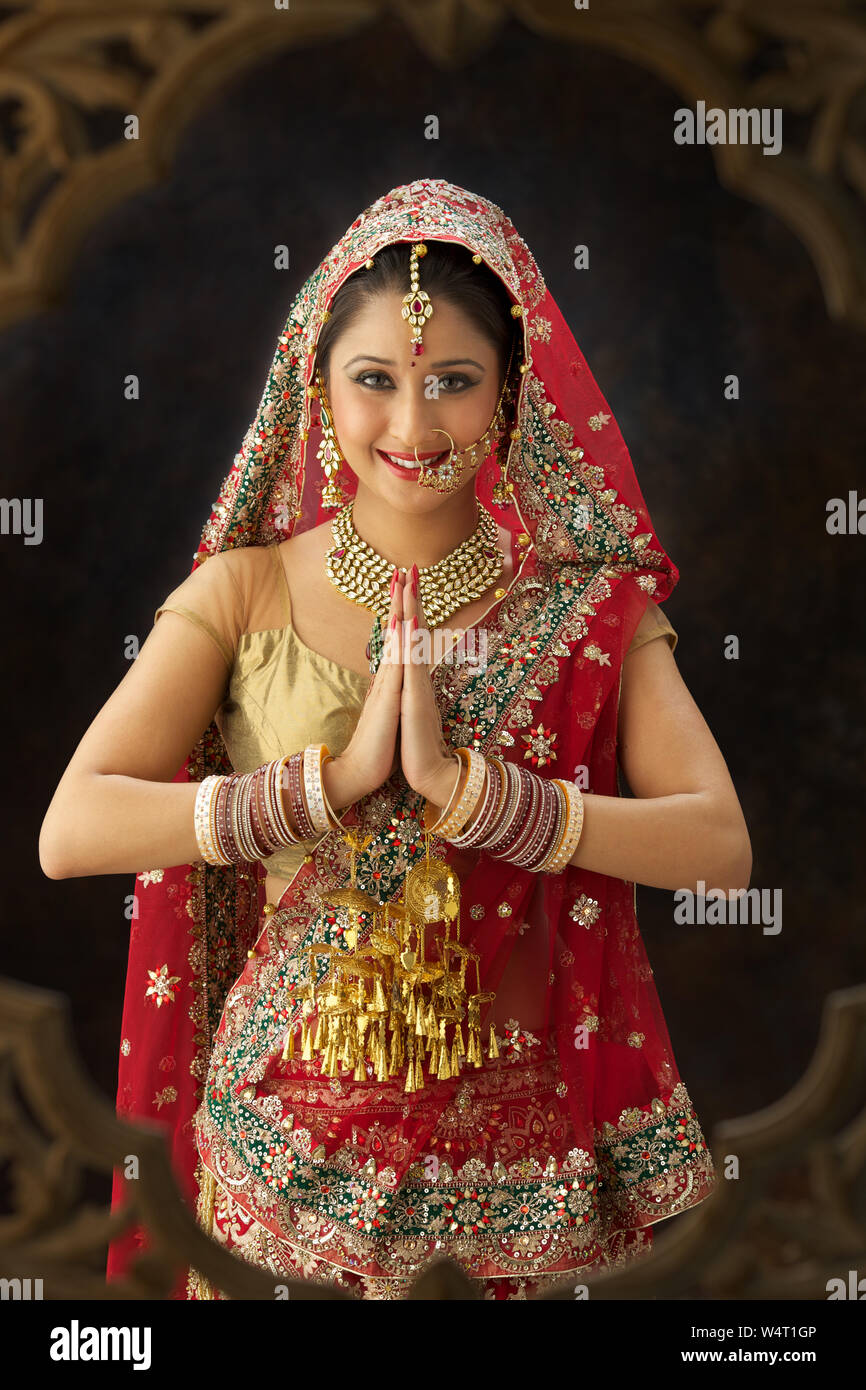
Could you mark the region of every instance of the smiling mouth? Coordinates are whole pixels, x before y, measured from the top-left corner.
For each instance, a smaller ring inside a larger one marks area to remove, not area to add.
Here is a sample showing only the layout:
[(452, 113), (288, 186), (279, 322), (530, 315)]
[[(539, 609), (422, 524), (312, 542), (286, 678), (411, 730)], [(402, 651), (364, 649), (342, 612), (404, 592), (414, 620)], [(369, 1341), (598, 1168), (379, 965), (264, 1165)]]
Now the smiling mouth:
[(422, 463), (429, 468), (436, 468), (450, 452), (444, 449), (440, 454), (430, 458), (423, 458), (420, 463), (413, 459), (401, 459), (377, 448), (377, 453), (384, 459), (393, 465), (407, 471), (418, 471)]

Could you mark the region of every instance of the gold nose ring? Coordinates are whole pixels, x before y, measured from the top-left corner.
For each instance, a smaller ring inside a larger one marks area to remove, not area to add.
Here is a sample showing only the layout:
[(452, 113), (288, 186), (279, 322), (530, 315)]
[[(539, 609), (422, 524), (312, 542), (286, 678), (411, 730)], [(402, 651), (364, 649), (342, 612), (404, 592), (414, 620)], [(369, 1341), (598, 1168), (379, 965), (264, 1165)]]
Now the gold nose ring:
[[(445, 433), (450, 442), (452, 457), (456, 450), (456, 446), (452, 436), (450, 436), (449, 432), (441, 428), (437, 427), (432, 432), (438, 432)], [(423, 463), (418, 457), (417, 450), (417, 446), (415, 446), (414, 451), (415, 461), (423, 467)]]

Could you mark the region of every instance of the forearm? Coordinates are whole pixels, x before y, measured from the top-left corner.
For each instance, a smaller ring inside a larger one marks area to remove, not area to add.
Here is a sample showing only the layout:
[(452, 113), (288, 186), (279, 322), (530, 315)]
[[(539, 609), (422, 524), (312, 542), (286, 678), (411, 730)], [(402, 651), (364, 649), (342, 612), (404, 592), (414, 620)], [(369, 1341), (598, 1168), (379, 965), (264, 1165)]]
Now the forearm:
[[(751, 853), (747, 831), (740, 812), (729, 814), (710, 794), (684, 793), (652, 798), (629, 798), (583, 793), (584, 823), (578, 847), (570, 862), (576, 866), (613, 877), (673, 891), (684, 887), (696, 892), (698, 881), (704, 881), (702, 892), (719, 887), (726, 892), (748, 886), (751, 870)], [(457, 779), (454, 759), (445, 761), (432, 789), (431, 799), (439, 808), (446, 803)], [(463, 829), (468, 829), (480, 812), (480, 799)]]
[(697, 891), (698, 882), (703, 881), (702, 893), (714, 889), (729, 891), (748, 887), (751, 871), (751, 852), (748, 835), (741, 814), (728, 815), (711, 796), (703, 793), (680, 793), (661, 797), (630, 798), (583, 793), (584, 823), (581, 837), (570, 863), (595, 872), (662, 889)]
[(43, 823), (39, 844), (40, 863), (47, 876), (58, 879), (117, 873), (131, 873), (195, 862), (201, 859), (194, 828), (194, 804), (199, 783), (171, 783), (146, 781), (123, 775), (94, 773), (82, 776), (67, 789), (57, 804), (52, 804)]
[[(116, 873), (133, 873), (201, 861), (201, 855), (194, 829), (194, 805), (199, 783), (152, 782), (117, 774), (92, 773), (66, 788), (57, 804), (50, 807), (40, 835), (40, 862), (47, 876), (57, 879)], [(322, 774), (326, 792), (333, 806), (341, 811), (355, 800), (358, 790), (353, 773), (335, 762), (326, 764)]]

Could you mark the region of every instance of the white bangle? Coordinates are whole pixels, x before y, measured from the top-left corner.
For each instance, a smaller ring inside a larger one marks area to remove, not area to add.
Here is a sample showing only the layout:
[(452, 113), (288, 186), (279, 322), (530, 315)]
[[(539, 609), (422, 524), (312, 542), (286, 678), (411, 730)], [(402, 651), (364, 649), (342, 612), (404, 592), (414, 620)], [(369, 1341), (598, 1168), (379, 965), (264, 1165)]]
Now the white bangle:
[(216, 774), (206, 777), (199, 785), (194, 806), (194, 827), (201, 858), (207, 863), (213, 865), (227, 865), (232, 862), (222, 855), (217, 846), (213, 821), (213, 812), (218, 786), (224, 779), (221, 775)]
[(332, 829), (324, 799), (321, 775), (321, 763), (324, 755), (329, 753), (325, 744), (309, 744), (304, 751), (304, 786), (309, 814), (314, 827), (318, 831), (327, 832)]

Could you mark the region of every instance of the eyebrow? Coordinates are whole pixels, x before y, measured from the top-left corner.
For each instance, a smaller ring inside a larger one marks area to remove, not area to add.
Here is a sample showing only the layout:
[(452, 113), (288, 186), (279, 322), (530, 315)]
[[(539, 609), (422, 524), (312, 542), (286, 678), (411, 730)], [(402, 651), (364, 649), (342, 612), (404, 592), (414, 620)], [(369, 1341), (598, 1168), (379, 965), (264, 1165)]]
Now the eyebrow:
[[(465, 364), (471, 364), (484, 373), (485, 368), (475, 359), (459, 359), (445, 360), (428, 364), (437, 369)], [(355, 362), (365, 360), (392, 367), (396, 365), (393, 361), (366, 354), (359, 354), (354, 357), (344, 364), (344, 370), (349, 368)]]

